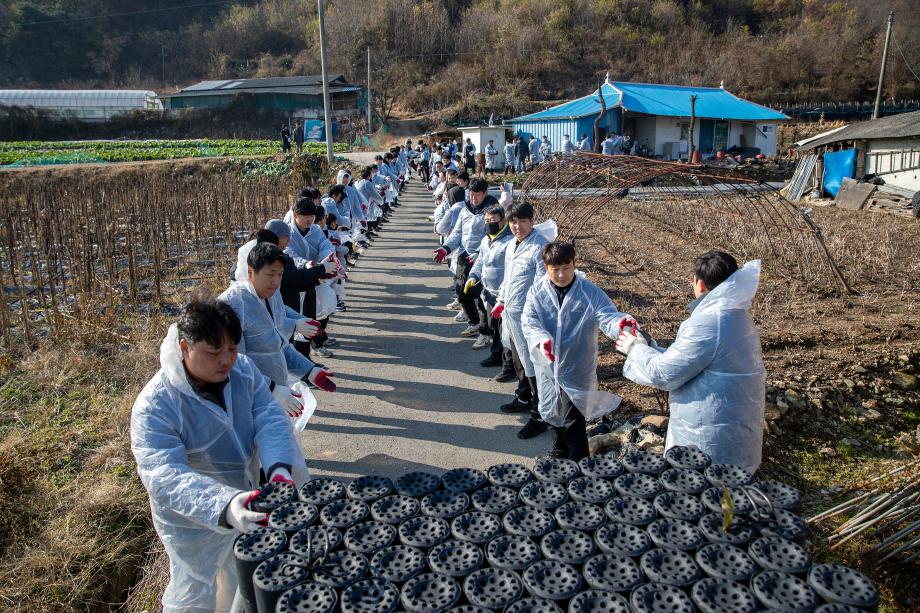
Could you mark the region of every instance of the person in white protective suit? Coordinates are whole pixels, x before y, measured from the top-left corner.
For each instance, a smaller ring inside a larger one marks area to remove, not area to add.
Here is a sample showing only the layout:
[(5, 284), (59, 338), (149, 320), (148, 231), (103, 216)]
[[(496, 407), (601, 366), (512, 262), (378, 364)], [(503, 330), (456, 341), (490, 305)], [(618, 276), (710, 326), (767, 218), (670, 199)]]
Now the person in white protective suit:
[(516, 174), (516, 138), (512, 138), (511, 140), (507, 141), (503, 149), (504, 161), (504, 175), (512, 174)]
[(231, 608), (238, 581), (232, 551), (233, 540), (242, 532), (254, 531), (267, 516), (246, 508), (258, 488), (261, 466), (272, 481), (291, 481), (291, 468), (301, 455), (283, 412), (269, 390), (268, 382), (251, 359), (236, 353), (242, 334), (240, 322), (229, 304), (199, 297), (184, 307), (177, 323), (171, 326), (160, 348), (160, 368), (138, 396), (132, 410), (130, 432), (132, 449), (139, 476), (149, 496), (154, 527), (168, 555), (170, 578), (161, 600), (164, 613), (227, 613)]
[(547, 273), (535, 282), (529, 292), (522, 316), (522, 326), (528, 349), (534, 362), (539, 394), (539, 411), (542, 419), (553, 429), (553, 456), (579, 461), (589, 455), (586, 422), (611, 411), (619, 405), (620, 399), (616, 396), (598, 389), (597, 369), (598, 355), (598, 329), (611, 339), (617, 339), (622, 323), (634, 321), (629, 315), (620, 312), (605, 292), (585, 278), (584, 274), (576, 269), (576, 252), (572, 243), (554, 242), (547, 245), (541, 253)]
[(487, 175), (493, 175), (497, 167), (498, 149), (495, 147), (493, 139), (489, 139), (485, 149), (485, 157), (486, 161), (485, 166), (485, 171)]
[(218, 298), (232, 307), (240, 320), (243, 334), (238, 347), (239, 352), (249, 357), (269, 381), (272, 394), (291, 417), (300, 412), (300, 406), (287, 385), (289, 373), (326, 391), (335, 391), (335, 385), (330, 379), (332, 373), (312, 362), (290, 344), (289, 340), (295, 331), (310, 339), (319, 333), (319, 322), (305, 317), (283, 304), (279, 290), (284, 269), (285, 253), (276, 245), (265, 242), (252, 245), (246, 258), (246, 275), (244, 279), (238, 267), (236, 279)]
[(528, 144), (531, 164), (534, 167), (538, 166), (543, 160), (541, 153), (541, 141), (536, 138), (532, 138)]
[(593, 152), (593, 142), (591, 138), (585, 133), (583, 133), (579, 142), (578, 146), (578, 150), (588, 152)]
[(573, 153), (576, 149), (576, 145), (571, 140), (569, 134), (564, 134), (562, 144), (562, 149), (561, 149), (563, 153)]
[(346, 192), (346, 196), (339, 208), (341, 214), (347, 216), (344, 222), (340, 220), (340, 224), (351, 229), (350, 240), (360, 247), (365, 248), (370, 247), (363, 232), (367, 227), (367, 221), (366, 212), (368, 201), (356, 188), (353, 184), (353, 178), (350, 172), (344, 169), (337, 172), (337, 184), (344, 185)]
[(695, 446), (710, 455), (714, 463), (736, 464), (753, 473), (761, 463), (766, 374), (762, 359), (760, 338), (750, 312), (759, 283), (760, 260), (749, 261), (739, 270), (732, 255), (712, 250), (696, 259), (693, 266), (693, 285), (696, 298), (690, 305), (690, 317), (680, 325), (675, 341), (666, 349), (649, 346), (643, 337), (624, 332), (617, 340), (617, 349), (627, 355), (623, 375), (634, 382), (670, 392), (670, 416), (665, 446)]
[(373, 181), (374, 169), (369, 166), (361, 170), (360, 179), (355, 183), (355, 188), (362, 197), (366, 203), (367, 236), (374, 239), (379, 233), (380, 216), (382, 217), (384, 201)]
[(546, 273), (541, 254), (544, 246), (556, 238), (556, 225), (551, 219), (538, 226), (534, 226), (534, 208), (528, 203), (520, 203), (513, 206), (508, 216), (509, 224), (515, 240), (506, 246), (503, 279), (491, 314), (492, 320), (501, 318), (503, 327), (502, 336), (503, 343), (511, 350), (513, 365), (518, 377), (518, 383), (514, 400), (500, 407), (501, 411), (507, 413), (529, 413), (530, 418), (516, 436), (523, 439), (533, 438), (546, 430), (546, 425), (540, 417), (538, 391), (534, 367), (524, 335), (521, 320), (528, 293), (534, 282)]
[(539, 150), (540, 155), (542, 160), (546, 161), (550, 159), (552, 154), (552, 144), (549, 140), (547, 135), (543, 135), (540, 143)]
[[(335, 248), (316, 222), (317, 204), (322, 194), (314, 188), (307, 188), (302, 192), (284, 218), (290, 228), (290, 237), (287, 245), (284, 249), (285, 254), (292, 258), (298, 267), (307, 267), (330, 260), (336, 252)], [(320, 321), (324, 330), (320, 335), (311, 340), (312, 353), (322, 358), (333, 357), (333, 352), (327, 347), (336, 344), (335, 339), (329, 338), (325, 331), (328, 321), (329, 314), (321, 314), (320, 302), (331, 295), (334, 304), (335, 297), (328, 283), (320, 283), (313, 292), (305, 292), (303, 304), (303, 313)]]

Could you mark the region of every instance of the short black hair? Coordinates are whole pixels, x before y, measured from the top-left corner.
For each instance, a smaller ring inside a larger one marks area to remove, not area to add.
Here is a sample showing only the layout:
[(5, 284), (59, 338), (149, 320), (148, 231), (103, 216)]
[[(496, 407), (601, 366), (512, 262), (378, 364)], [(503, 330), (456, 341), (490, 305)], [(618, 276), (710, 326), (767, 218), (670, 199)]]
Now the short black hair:
[(316, 215), (316, 206), (312, 198), (306, 197), (301, 197), (296, 200), (292, 209), (293, 213), (300, 215)]
[(458, 175), (458, 179), (462, 180), (469, 181), (470, 177), (467, 171), (463, 170), (465, 171), (461, 171)]
[(695, 279), (702, 280), (708, 290), (712, 290), (728, 278), (738, 270), (737, 261), (730, 254), (720, 251), (712, 250), (696, 258), (693, 264), (693, 272)]
[(470, 191), (479, 193), (488, 192), (488, 185), (487, 181), (478, 177), (471, 180), (469, 187)]
[(337, 195), (341, 195), (344, 199), (346, 192), (345, 185), (337, 184), (330, 187), (328, 191), (328, 197), (333, 198)]
[(576, 258), (576, 250), (572, 243), (561, 241), (555, 241), (546, 245), (542, 251), (542, 258), (544, 265), (561, 266), (561, 265), (574, 262)]
[(247, 258), (247, 265), (257, 272), (266, 266), (277, 262), (286, 263), (287, 257), (281, 249), (277, 245), (264, 242), (262, 243), (257, 243), (250, 252)]
[(306, 187), (299, 193), (298, 197), (305, 197), (314, 200), (322, 195), (320, 193), (316, 188), (310, 187)]
[(240, 320), (231, 306), (227, 303), (202, 294), (197, 294), (183, 307), (178, 319), (177, 326), (180, 338), (192, 344), (203, 341), (212, 346), (219, 347), (227, 340), (234, 344), (239, 344), (242, 336), (242, 330)]
[(338, 221), (337, 217), (334, 213), (330, 213), (325, 216), (325, 222), (327, 226), (327, 227), (334, 223), (338, 225)]
[(317, 205), (316, 208), (316, 217), (317, 219), (322, 218), (324, 218), (326, 214), (325, 207), (321, 205)]
[(497, 215), (500, 219), (504, 219), (505, 215), (505, 210), (503, 206), (499, 205), (493, 205), (488, 208), (484, 211), (484, 215)]
[(249, 240), (256, 240), (257, 243), (271, 243), (269, 244), (279, 245), (279, 239), (277, 235), (270, 230), (262, 228), (252, 233)]
[(533, 206), (523, 201), (522, 203), (518, 203), (512, 206), (507, 219), (528, 219), (533, 220), (535, 216), (535, 212)]
[(365, 167), (365, 168), (361, 170), (360, 174), (361, 178), (366, 180), (370, 178), (372, 173), (372, 171), (371, 167)]

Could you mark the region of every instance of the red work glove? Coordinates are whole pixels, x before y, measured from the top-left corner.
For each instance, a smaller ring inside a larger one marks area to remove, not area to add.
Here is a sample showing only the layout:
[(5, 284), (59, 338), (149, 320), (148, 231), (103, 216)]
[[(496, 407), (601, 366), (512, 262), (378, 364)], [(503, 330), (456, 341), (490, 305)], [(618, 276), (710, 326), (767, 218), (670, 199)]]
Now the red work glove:
[(544, 354), (548, 359), (551, 363), (555, 361), (555, 356), (553, 352), (553, 341), (550, 339), (546, 339), (542, 344), (542, 350)]
[(448, 254), (447, 250), (443, 248), (439, 248), (433, 252), (434, 256), (434, 263), (440, 264), (444, 262)]
[(318, 367), (311, 370), (308, 376), (308, 380), (319, 389), (328, 392), (335, 392), (337, 388), (335, 383), (329, 378), (335, 375), (331, 372)]
[(470, 266), (474, 265), (475, 260), (474, 259), (472, 256), (467, 256), (466, 258), (468, 263)]
[(496, 319), (496, 320), (500, 318), (504, 310), (504, 304), (499, 303), (492, 309), (491, 314), (492, 319)]

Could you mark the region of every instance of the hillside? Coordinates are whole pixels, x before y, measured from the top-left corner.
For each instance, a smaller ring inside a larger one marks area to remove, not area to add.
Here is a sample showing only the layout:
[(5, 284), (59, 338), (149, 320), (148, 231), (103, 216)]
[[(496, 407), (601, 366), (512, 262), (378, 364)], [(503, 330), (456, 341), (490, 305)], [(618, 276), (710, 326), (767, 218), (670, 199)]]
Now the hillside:
[[(372, 48), (378, 94), (398, 112), (409, 115), (445, 110), (468, 117), (511, 114), (529, 110), (537, 103), (583, 93), (608, 71), (616, 79), (717, 86), (721, 80), (734, 92), (760, 102), (874, 99), (886, 12), (896, 10), (894, 36), (884, 94), (887, 99), (920, 96), (920, 84), (911, 73), (898, 46), (916, 73), (920, 64), (915, 42), (920, 36), (920, 12), (911, 9), (912, 0), (693, 0), (380, 0), (330, 0), (327, 17), (331, 70), (363, 83), (367, 46)], [(316, 4), (313, 0), (246, 0), (242, 1), (160, 0), (154, 3), (137, 0), (17, 0), (0, 6), (0, 87), (142, 87), (166, 92), (200, 79), (316, 73), (319, 69)]]

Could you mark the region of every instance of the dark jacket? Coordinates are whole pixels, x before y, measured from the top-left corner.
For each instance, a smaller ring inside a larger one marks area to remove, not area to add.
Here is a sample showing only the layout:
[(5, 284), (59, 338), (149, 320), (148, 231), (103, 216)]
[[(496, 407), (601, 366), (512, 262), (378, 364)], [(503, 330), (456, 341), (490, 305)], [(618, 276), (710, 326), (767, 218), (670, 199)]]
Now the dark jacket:
[(325, 273), (325, 267), (320, 265), (309, 268), (303, 268), (296, 266), (290, 258), (286, 258), (280, 289), (282, 300), (285, 305), (301, 313), (300, 302), (300, 292), (306, 292), (303, 314), (308, 314), (308, 304), (315, 304), (315, 288)]

